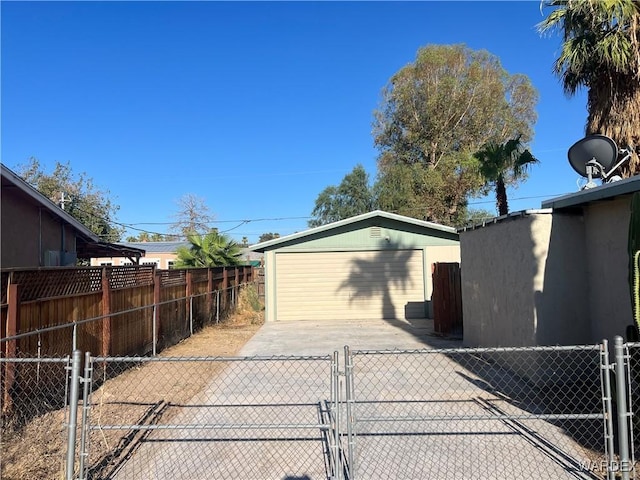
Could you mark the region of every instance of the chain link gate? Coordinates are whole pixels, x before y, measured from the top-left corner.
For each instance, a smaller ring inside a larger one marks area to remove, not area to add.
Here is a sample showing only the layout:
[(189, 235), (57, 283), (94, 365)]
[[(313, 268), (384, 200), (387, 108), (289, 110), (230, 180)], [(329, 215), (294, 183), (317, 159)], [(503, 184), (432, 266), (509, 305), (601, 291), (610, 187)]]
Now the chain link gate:
[[(618, 336), (614, 346), (615, 360), (610, 364), (608, 342), (593, 346), (437, 349), (390, 351), (344, 350), (344, 371), (340, 371), (338, 355), (310, 357), (231, 357), (225, 358), (85, 357), (84, 376), (80, 375), (80, 354), (76, 351), (66, 370), (71, 377), (69, 394), (67, 480), (153, 478), (157, 479), (234, 478), (293, 480), (352, 480), (384, 478), (542, 478), (635, 479), (634, 403), (640, 398), (640, 344), (624, 344)], [(81, 429), (76, 443), (74, 412), (81, 414)], [(149, 375), (146, 367), (153, 362), (156, 375)], [(202, 385), (193, 380), (200, 376), (206, 379)]]
[(602, 345), (571, 347), (484, 348), (470, 349), (431, 349), (408, 351), (351, 351), (345, 346), (347, 433), (349, 479), (402, 478), (516, 478), (555, 479), (566, 478), (613, 479), (614, 469), (610, 370), (607, 342)]
[[(343, 472), (340, 449), (338, 356), (300, 357), (159, 358), (119, 357), (86, 357), (84, 384), (79, 468), (81, 480), (154, 478), (159, 479), (264, 478), (290, 479), (325, 478), (342, 480)], [(189, 378), (203, 374), (215, 377), (199, 391), (189, 385)], [(163, 397), (145, 393), (149, 382), (166, 384)], [(145, 376), (145, 366), (152, 362), (161, 365), (162, 378)], [(115, 388), (110, 380), (117, 376), (119, 380)]]

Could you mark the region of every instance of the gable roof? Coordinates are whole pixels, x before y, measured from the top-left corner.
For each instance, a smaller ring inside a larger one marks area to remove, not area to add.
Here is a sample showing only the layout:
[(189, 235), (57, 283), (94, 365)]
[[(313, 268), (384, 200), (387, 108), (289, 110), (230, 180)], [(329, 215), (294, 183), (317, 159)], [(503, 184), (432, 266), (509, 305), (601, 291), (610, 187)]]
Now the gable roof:
[(119, 245), (101, 241), (99, 237), (84, 225), (45, 196), (32, 186), (25, 181), (17, 174), (0, 162), (0, 175), (2, 188), (16, 188), (40, 206), (62, 221), (68, 224), (75, 229), (79, 236), (83, 241), (76, 245), (78, 258), (87, 258), (103, 256), (119, 256), (137, 258), (144, 255), (144, 250), (132, 247), (128, 248)]
[(306, 230), (282, 237), (253, 245), (249, 249), (254, 251), (261, 252), (276, 246), (295, 240), (300, 240), (319, 233), (325, 232), (362, 221), (377, 218), (381, 218), (390, 220), (437, 231), (457, 235), (457, 231), (455, 228), (413, 218), (378, 210), (367, 213), (355, 216), (335, 222)]

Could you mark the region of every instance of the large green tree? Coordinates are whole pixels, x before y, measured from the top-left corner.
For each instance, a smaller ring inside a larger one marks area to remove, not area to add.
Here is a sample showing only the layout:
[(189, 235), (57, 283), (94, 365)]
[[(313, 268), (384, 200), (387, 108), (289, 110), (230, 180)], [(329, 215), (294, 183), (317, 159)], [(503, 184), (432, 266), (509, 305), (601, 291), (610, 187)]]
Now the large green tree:
[(237, 265), (241, 263), (240, 257), (242, 253), (239, 245), (231, 238), (214, 230), (203, 236), (196, 233), (187, 235), (187, 239), (190, 244), (190, 247), (179, 247), (177, 251), (177, 257), (175, 268), (194, 268)]
[(54, 203), (62, 208), (104, 241), (109, 242), (119, 241), (125, 229), (113, 223), (114, 216), (120, 207), (115, 203), (109, 190), (97, 188), (92, 178), (88, 177), (86, 173), (77, 174), (73, 172), (70, 164), (57, 162), (52, 172), (48, 173), (44, 170), (37, 158), (31, 157), (27, 164), (18, 167), (18, 174), (26, 181)]
[(552, 9), (546, 19), (537, 26), (541, 32), (561, 32), (563, 39), (562, 47), (552, 70), (560, 77), (566, 94), (572, 96), (582, 87), (588, 88), (586, 134), (601, 134), (609, 136), (621, 147), (632, 146), (634, 150), (630, 164), (622, 168), (620, 173), (625, 177), (640, 173), (640, 73), (640, 3), (636, 0), (545, 0), (543, 4)]
[(468, 197), (479, 192), (484, 182), (479, 173), (474, 153), (489, 141), (501, 143), (522, 133), (523, 142), (531, 139), (536, 118), (535, 107), (537, 92), (527, 77), (519, 74), (511, 75), (504, 70), (497, 57), (485, 51), (474, 51), (463, 45), (429, 45), (419, 50), (415, 61), (400, 69), (391, 79), (383, 91), (381, 104), (374, 114), (374, 141), (379, 150), (377, 188), (380, 208), (451, 225), (464, 223)]
[(495, 188), (497, 212), (500, 216), (509, 214), (506, 186), (516, 184), (526, 176), (528, 167), (539, 162), (524, 145), (519, 136), (499, 144), (492, 142), (485, 144), (474, 156), (478, 159), (480, 172), (485, 181), (485, 186)]
[(371, 211), (375, 208), (375, 201), (373, 189), (369, 184), (369, 175), (361, 164), (357, 164), (351, 172), (344, 177), (338, 186), (330, 186), (324, 189), (317, 197), (314, 208), (311, 214), (312, 218), (308, 222), (309, 227), (316, 227)]

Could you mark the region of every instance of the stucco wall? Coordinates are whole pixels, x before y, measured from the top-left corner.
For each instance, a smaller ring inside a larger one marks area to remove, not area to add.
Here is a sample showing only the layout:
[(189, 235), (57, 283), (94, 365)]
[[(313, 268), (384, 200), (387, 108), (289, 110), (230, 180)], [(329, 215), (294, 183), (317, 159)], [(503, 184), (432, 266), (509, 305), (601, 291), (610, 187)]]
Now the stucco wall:
[(581, 218), (571, 215), (553, 215), (546, 213), (538, 213), (513, 218), (481, 228), (460, 233), (461, 249), (464, 342), (470, 346), (521, 346), (583, 343), (589, 340), (589, 323), (584, 300), (587, 296), (584, 263), (583, 224)]
[(462, 262), (462, 286), (465, 342), (471, 346), (504, 346), (574, 344), (594, 343), (625, 334), (626, 327), (631, 324), (631, 305), (628, 282), (628, 258), (627, 245), (630, 214), (630, 194), (612, 200), (598, 201), (567, 210), (557, 210), (550, 214), (534, 214), (512, 219), (460, 234)]
[(596, 342), (606, 338), (610, 340), (616, 335), (625, 336), (626, 326), (632, 324), (631, 301), (628, 280), (629, 263), (628, 250), (628, 238), (631, 196), (627, 195), (613, 200), (590, 204), (585, 210), (585, 226), (587, 243), (588, 279), (590, 287), (588, 299), (592, 333), (592, 341)]

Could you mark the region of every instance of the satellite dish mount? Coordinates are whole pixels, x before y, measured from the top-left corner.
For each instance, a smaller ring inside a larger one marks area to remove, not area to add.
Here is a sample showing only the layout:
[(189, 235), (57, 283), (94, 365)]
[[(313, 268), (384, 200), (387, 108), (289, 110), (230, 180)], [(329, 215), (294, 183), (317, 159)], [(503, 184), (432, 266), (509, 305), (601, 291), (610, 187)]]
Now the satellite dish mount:
[(605, 183), (609, 183), (620, 179), (620, 177), (612, 174), (624, 164), (630, 160), (632, 148), (628, 147), (625, 149), (619, 149), (614, 141), (606, 136), (597, 134), (588, 136), (578, 141), (569, 149), (568, 154), (569, 162), (576, 172), (587, 179), (587, 183), (581, 186), (580, 190), (592, 188), (597, 186), (593, 179), (599, 178)]

